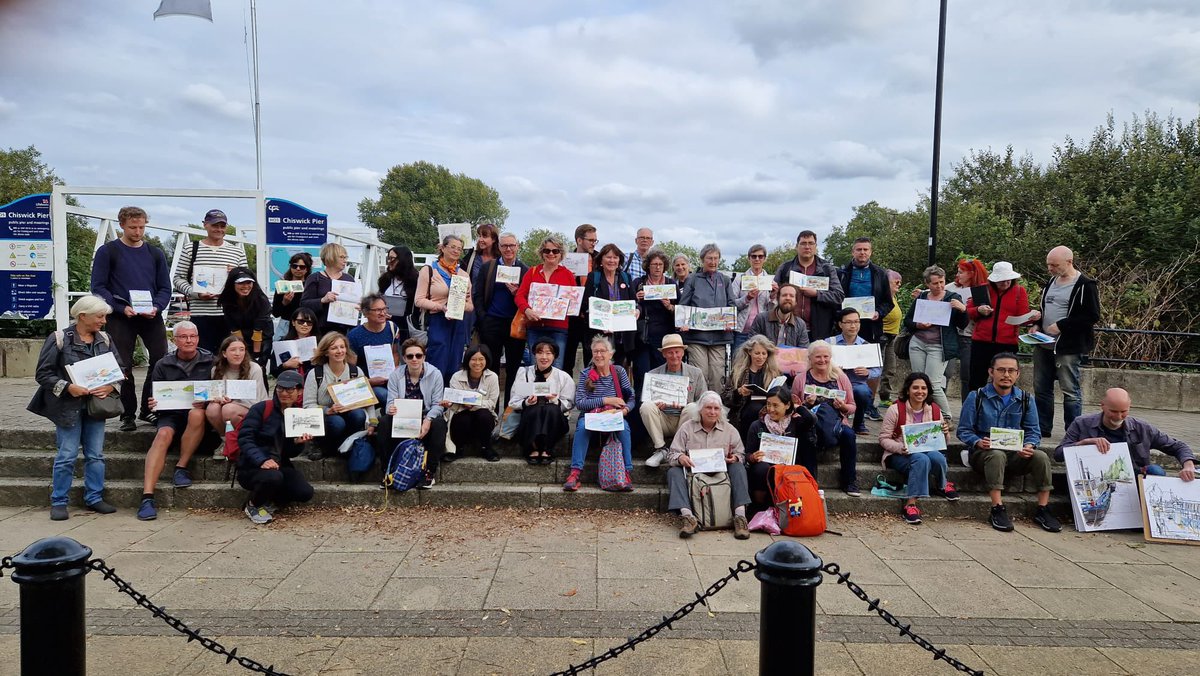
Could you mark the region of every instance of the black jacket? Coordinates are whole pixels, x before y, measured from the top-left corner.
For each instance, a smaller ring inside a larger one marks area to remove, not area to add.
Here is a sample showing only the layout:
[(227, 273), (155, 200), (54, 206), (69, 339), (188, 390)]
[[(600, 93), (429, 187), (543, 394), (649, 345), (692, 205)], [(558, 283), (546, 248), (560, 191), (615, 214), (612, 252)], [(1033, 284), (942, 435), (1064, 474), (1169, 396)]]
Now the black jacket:
[[(798, 440), (795, 463), (807, 467), (816, 477), (815, 473), (818, 443), (815, 427), (815, 415), (804, 406), (797, 406), (784, 436), (792, 437)], [(760, 449), (761, 440), (760, 435), (766, 432), (766, 427), (761, 418), (751, 424), (746, 436), (745, 445), (745, 452), (747, 457), (756, 452)]]
[(273, 459), (282, 467), (292, 466), (291, 459), (300, 454), (303, 448), (295, 439), (284, 437), (285, 428), (283, 408), (276, 396), (272, 396), (272, 413), (264, 419), (264, 413), (267, 405), (266, 401), (256, 403), (250, 408), (242, 422), (238, 431), (239, 461), (239, 469), (258, 469), (267, 459)]
[[(1054, 346), (1054, 354), (1089, 354), (1094, 347), (1095, 341), (1094, 326), (1100, 319), (1100, 305), (1097, 281), (1080, 273), (1068, 299), (1068, 316), (1057, 323), (1060, 334)], [(1040, 307), (1041, 314), (1045, 317), (1045, 289), (1053, 282), (1053, 278), (1044, 285)], [(1039, 331), (1045, 331), (1040, 320), (1036, 325)]]
[[(867, 265), (871, 271), (872, 281), (872, 295), (875, 300), (876, 311), (880, 319), (874, 321), (869, 317), (861, 317), (860, 335), (868, 342), (877, 343), (881, 341), (883, 336), (882, 320), (891, 310), (894, 305), (891, 289), (887, 274), (887, 270), (872, 262)], [(851, 269), (855, 265), (851, 262), (842, 267), (839, 271), (839, 278), (846, 296), (850, 296)]]
[(161, 358), (156, 364), (150, 375), (151, 382), (170, 382), (194, 380), (207, 380), (211, 378), (211, 373), (214, 362), (214, 357), (212, 353), (202, 348), (197, 348), (197, 355), (191, 360), (186, 362), (179, 359), (177, 351), (170, 353)]
[[(610, 299), (610, 287), (601, 270), (597, 269), (587, 276), (584, 291), (580, 313), (585, 322), (589, 322), (588, 313), (591, 296), (597, 296), (606, 300)], [(617, 286), (616, 293), (616, 300), (636, 300), (636, 292), (632, 281), (627, 272), (618, 269), (615, 276)], [(635, 346), (636, 331), (621, 331), (609, 335), (616, 350), (632, 351)], [(602, 331), (589, 329), (589, 335), (593, 335)]]
[[(840, 309), (845, 296), (836, 267), (829, 261), (816, 257), (815, 262), (816, 267), (815, 276), (825, 276), (830, 278), (829, 289), (818, 293), (812, 300), (808, 325), (809, 341), (825, 339), (839, 332), (835, 326), (834, 317)], [(798, 259), (794, 258), (780, 265), (775, 274), (774, 279), (777, 284), (782, 285), (789, 282), (790, 272), (799, 268)]]
[[(486, 263), (480, 272), (477, 284), (473, 282), (472, 291), (472, 300), (475, 311), (480, 317), (485, 316), (492, 301), (496, 285), (496, 269), (502, 259), (495, 259)], [(517, 259), (514, 265), (520, 269), (519, 279), (523, 279), (530, 267)], [(514, 292), (514, 305), (516, 295)]]
[[(26, 409), (50, 420), (57, 426), (73, 426), (78, 419), (86, 397), (73, 397), (67, 391), (67, 385), (71, 382), (64, 367), (104, 353), (113, 352), (118, 364), (124, 369), (120, 356), (116, 354), (110, 337), (104, 332), (97, 333), (91, 346), (78, 339), (76, 325), (72, 324), (63, 330), (62, 347), (60, 351), (55, 333), (51, 333), (46, 339), (39, 354), (35, 374), (39, 386)], [(114, 391), (110, 396), (118, 396), (118, 392)]]

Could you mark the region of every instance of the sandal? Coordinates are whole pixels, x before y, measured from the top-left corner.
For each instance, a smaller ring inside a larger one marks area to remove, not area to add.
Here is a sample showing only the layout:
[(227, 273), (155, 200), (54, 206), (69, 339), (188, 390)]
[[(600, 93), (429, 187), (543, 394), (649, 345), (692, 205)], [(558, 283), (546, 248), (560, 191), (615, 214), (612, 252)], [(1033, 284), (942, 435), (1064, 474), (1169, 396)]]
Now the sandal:
[(536, 451), (534, 453), (526, 457), (527, 464), (531, 465), (537, 465), (541, 463), (541, 459)]
[(543, 452), (540, 458), (540, 464), (545, 465), (549, 465), (553, 463), (553, 459), (552, 455), (546, 452)]

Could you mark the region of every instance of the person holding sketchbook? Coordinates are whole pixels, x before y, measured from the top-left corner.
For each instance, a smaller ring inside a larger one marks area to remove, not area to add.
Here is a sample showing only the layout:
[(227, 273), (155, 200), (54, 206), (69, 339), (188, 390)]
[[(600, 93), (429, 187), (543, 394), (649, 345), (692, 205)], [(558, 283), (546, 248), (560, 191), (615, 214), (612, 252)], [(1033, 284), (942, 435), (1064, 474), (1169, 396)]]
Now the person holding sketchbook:
[(689, 492), (689, 482), (685, 470), (696, 468), (689, 451), (704, 449), (721, 449), (731, 488), (731, 507), (733, 511), (734, 536), (738, 539), (749, 539), (746, 506), (751, 503), (745, 461), (745, 450), (739, 433), (725, 417), (720, 396), (712, 390), (703, 393), (699, 399), (699, 417), (682, 423), (671, 444), (666, 459), (669, 468), (667, 475), (669, 494), (668, 510), (679, 514), (681, 519), (679, 534), (680, 538), (691, 538), (699, 529), (699, 523), (693, 512)]
[(674, 435), (682, 421), (696, 418), (698, 414), (697, 402), (700, 394), (709, 389), (704, 375), (698, 367), (683, 363), (685, 348), (681, 337), (677, 334), (669, 334), (663, 338), (660, 350), (665, 360), (664, 364), (653, 369), (648, 373), (687, 378), (686, 399), (681, 407), (671, 406), (664, 402), (643, 400), (639, 408), (639, 414), (650, 438), (654, 452), (646, 461), (647, 467), (656, 468), (664, 460), (668, 450), (667, 435)]
[(1196, 460), (1192, 450), (1185, 442), (1171, 437), (1149, 423), (1129, 415), (1132, 402), (1129, 393), (1121, 388), (1111, 388), (1106, 391), (1099, 413), (1080, 416), (1073, 421), (1060, 444), (1054, 449), (1055, 460), (1063, 461), (1065, 447), (1093, 445), (1102, 453), (1107, 453), (1113, 443), (1126, 443), (1136, 472), (1145, 475), (1166, 476), (1166, 471), (1161, 465), (1151, 462), (1151, 448), (1172, 456), (1180, 463), (1179, 478), (1185, 481), (1195, 480)]
[[(511, 396), (512, 385), (522, 364), (526, 340), (512, 337), (512, 324), (518, 310), (515, 297), (520, 285), (520, 281), (529, 270), (528, 266), (517, 258), (520, 243), (513, 233), (505, 232), (499, 235), (500, 257), (488, 262), (482, 269), (474, 283), (473, 302), (477, 312), (477, 326), (480, 342), (487, 346), (494, 363), (494, 371), (498, 374), (502, 356), (506, 372), (504, 398), (505, 403)], [(513, 272), (512, 268), (516, 268), (516, 282), (501, 281), (497, 278), (502, 265), (506, 272)]]
[(572, 445), (571, 468), (563, 487), (564, 491), (573, 492), (579, 490), (580, 476), (593, 432), (586, 429), (586, 413), (617, 411), (622, 413), (622, 429), (615, 433), (621, 445), (627, 476), (632, 474), (632, 449), (630, 428), (627, 417), (630, 411), (636, 407), (635, 393), (627, 373), (623, 367), (612, 363), (613, 349), (611, 342), (604, 335), (597, 335), (592, 338), (590, 349), (593, 363), (581, 372), (575, 392), (575, 402), (580, 411)]
[[(313, 260), (312, 255), (307, 252), (294, 253), (290, 258), (288, 269), (283, 273), (281, 281), (300, 283), (301, 291), (284, 291), (274, 290), (271, 313), (282, 324), (286, 324), (300, 306), (303, 282), (312, 270)], [(276, 338), (282, 336), (286, 333), (286, 327), (281, 327), (275, 334)]]
[(1082, 358), (1093, 350), (1095, 340), (1094, 327), (1100, 318), (1100, 304), (1097, 282), (1074, 267), (1073, 252), (1065, 246), (1057, 246), (1049, 252), (1046, 259), (1047, 269), (1052, 276), (1043, 288), (1040, 310), (1042, 316), (1034, 323), (1034, 329), (1055, 338), (1054, 343), (1034, 345), (1033, 353), (1035, 398), (1043, 437), (1049, 436), (1053, 430), (1054, 416), (1054, 388), (1056, 381), (1063, 396), (1064, 429), (1082, 414), (1082, 396), (1080, 370)]
[[(849, 377), (832, 362), (832, 348), (830, 342), (819, 340), (810, 344), (808, 354), (809, 367), (807, 371), (796, 376), (792, 385), (792, 396), (797, 402), (801, 402), (817, 417), (818, 443), (822, 446), (838, 445), (840, 462), (839, 485), (850, 497), (861, 497), (861, 492), (856, 479), (857, 446), (856, 435), (848, 424), (848, 417), (855, 414), (856, 406)], [(840, 396), (826, 396), (804, 391), (809, 387), (840, 391)]]
[(102, 330), (112, 309), (102, 298), (95, 295), (84, 295), (72, 305), (69, 312), (74, 322), (61, 331), (56, 331), (46, 338), (38, 357), (35, 375), (39, 387), (26, 409), (49, 419), (56, 427), (56, 455), (53, 463), (50, 518), (57, 521), (69, 519), (68, 496), (74, 475), (76, 461), (81, 447), (84, 453), (84, 503), (90, 511), (105, 514), (117, 511), (103, 499), (105, 468), (103, 453), (105, 418), (89, 415), (88, 397), (103, 399), (114, 396), (115, 384), (108, 384), (90, 388), (72, 382), (66, 367), (103, 354), (112, 354), (119, 369), (122, 365), (115, 343)]
[(376, 407), (372, 406), (347, 409), (336, 402), (331, 392), (332, 387), (365, 376), (365, 372), (348, 361), (349, 350), (348, 342), (345, 336), (335, 331), (326, 334), (319, 342), (312, 361), (313, 367), (306, 376), (303, 396), (304, 408), (321, 408), (324, 412), (325, 435), (322, 439), (321, 452), (331, 456), (349, 436), (365, 428), (370, 432), (374, 429), (372, 420), (376, 419)]
[(270, 312), (271, 304), (265, 293), (259, 285), (254, 273), (247, 267), (238, 267), (230, 271), (226, 286), (217, 299), (223, 311), (226, 322), (227, 335), (234, 335), (243, 339), (249, 352), (249, 358), (258, 365), (265, 365), (271, 353), (271, 345), (274, 333)]
[[(937, 403), (941, 411), (950, 417), (950, 405), (945, 393), (945, 364), (958, 357), (958, 330), (966, 326), (969, 320), (962, 297), (946, 288), (946, 272), (940, 267), (935, 265), (924, 269), (923, 276), (927, 289), (919, 294), (905, 316), (904, 325), (912, 336), (909, 348), (909, 357), (912, 371), (927, 374), (932, 384), (932, 389), (928, 396)], [(916, 310), (923, 301), (945, 303), (950, 306), (949, 318), (946, 324), (914, 321)]]
[[(468, 340), (469, 328), (464, 318), (474, 309), (468, 272), (458, 265), (463, 252), (463, 242), (457, 235), (447, 235), (442, 239), (437, 260), (421, 269), (418, 278), (415, 303), (418, 311), (425, 314), (428, 337), (428, 362), (447, 377), (456, 370)], [(455, 276), (463, 278), (466, 284), (464, 305), (461, 316), (453, 317), (449, 314), (450, 291)]]
[(190, 247), (185, 246), (183, 253), (184, 259), (176, 268), (173, 280), (174, 290), (187, 297), (190, 316), (189, 321), (199, 328), (199, 346), (211, 355), (216, 351), (228, 332), (224, 313), (218, 303), (218, 296), (223, 286), (214, 289), (197, 282), (209, 280), (210, 274), (223, 277), (236, 267), (244, 267), (248, 265), (245, 249), (240, 245), (225, 239), (228, 225), (225, 213), (219, 209), (212, 209), (206, 213), (202, 223), (207, 236), (200, 240), (192, 240)]
[(1022, 277), (1009, 262), (999, 261), (993, 265), (986, 291), (987, 301), (981, 304), (974, 290), (967, 302), (967, 312), (969, 319), (976, 322), (972, 342), (968, 389), (976, 390), (988, 383), (992, 358), (999, 353), (1016, 353), (1018, 349), (1018, 324), (1008, 323), (1008, 319), (1018, 317), (1029, 317), (1024, 321), (1032, 322), (1040, 319), (1040, 312), (1035, 310), (1030, 314), (1027, 290), (1016, 282)]
[(739, 347), (734, 356), (731, 377), (722, 394), (730, 418), (743, 436), (744, 442), (748, 443), (747, 436), (753, 423), (759, 419), (766, 400), (765, 393), (776, 379), (782, 374), (776, 362), (777, 346), (765, 336), (753, 335)]
[[(600, 266), (586, 277), (580, 315), (587, 321), (589, 317), (590, 299), (596, 297), (611, 301), (624, 301), (635, 300), (635, 291), (633, 281), (623, 269), (624, 254), (615, 244), (609, 243), (600, 249), (598, 256)], [(588, 328), (588, 339), (596, 335), (605, 335), (616, 347), (612, 362), (626, 366), (634, 351), (636, 331), (624, 331), (614, 332)]]
[[(747, 254), (749, 268), (732, 282), (736, 298), (734, 305), (737, 309), (737, 330), (734, 335), (733, 350), (736, 351), (751, 335), (750, 330), (756, 318), (768, 312), (774, 304), (774, 300), (779, 286), (764, 268), (768, 252), (764, 245), (757, 243), (750, 246)], [(751, 284), (751, 279), (755, 280), (752, 289), (747, 289)]]
[(543, 319), (530, 305), (530, 292), (533, 284), (550, 284), (560, 286), (576, 286), (576, 280), (569, 269), (562, 265), (564, 253), (564, 245), (556, 236), (550, 235), (542, 241), (539, 252), (542, 263), (531, 268), (523, 277), (515, 297), (517, 311), (523, 313), (526, 320), (527, 344), (531, 350), (538, 343), (544, 340), (554, 342), (557, 348), (554, 366), (558, 369), (564, 369), (564, 353), (567, 349), (569, 323), (567, 319)]
[(440, 402), (445, 410), (450, 439), (442, 462), (452, 462), (457, 456), (457, 446), (474, 444), (479, 446), (481, 454), (488, 462), (497, 462), (500, 458), (491, 445), (496, 423), (496, 405), (500, 393), (498, 375), (492, 370), (491, 355), (486, 346), (478, 345), (467, 348), (462, 360), (461, 368), (451, 377), (447, 388), (479, 397), (476, 403), (467, 403), (445, 399)]
[[(701, 248), (700, 255), (702, 267), (700, 271), (690, 275), (679, 294), (678, 305), (702, 308), (721, 308), (734, 306), (736, 296), (729, 278), (718, 269), (721, 261), (721, 251), (715, 243), (708, 243)], [(727, 348), (733, 342), (734, 325), (722, 330), (691, 330), (686, 327), (679, 328), (687, 347), (688, 362), (701, 369), (709, 387), (720, 389), (725, 383), (728, 363)]]
[[(204, 437), (206, 429), (205, 401), (193, 402), (189, 407), (173, 410), (158, 410), (158, 401), (152, 396), (148, 404), (156, 413), (156, 434), (147, 453), (145, 464), (143, 494), (137, 516), (139, 520), (154, 520), (158, 516), (154, 494), (158, 480), (164, 466), (167, 452), (176, 438), (180, 436), (180, 455), (173, 474), (172, 482), (176, 489), (190, 487), (193, 481), (187, 466)], [(214, 359), (213, 353), (199, 346), (199, 333), (195, 324), (189, 321), (176, 323), (172, 330), (176, 350), (166, 355), (157, 363), (150, 376), (151, 384), (156, 383), (210, 380)]]
[(377, 453), (382, 463), (387, 463), (393, 450), (401, 440), (392, 435), (395, 417), (402, 412), (397, 402), (412, 402), (414, 417), (420, 418), (420, 423), (413, 436), (421, 440), (427, 454), (424, 479), (415, 486), (419, 489), (431, 489), (435, 484), (435, 478), (445, 451), (447, 428), (443, 406), (445, 382), (441, 372), (426, 360), (426, 349), (423, 341), (410, 337), (402, 343), (400, 351), (405, 364), (391, 373), (388, 379), (387, 403), (376, 435)]
[[(854, 433), (861, 436), (869, 433), (864, 423), (864, 417), (874, 420), (883, 419), (874, 408), (874, 395), (868, 381), (879, 379), (882, 371), (881, 367), (860, 367), (849, 369), (843, 369), (851, 384), (855, 406), (852, 425)], [(865, 345), (869, 343), (859, 333), (862, 320), (857, 310), (850, 308), (844, 308), (837, 315), (837, 323), (841, 333), (834, 336), (830, 341), (834, 346), (849, 345)]]
[(906, 476), (906, 497), (901, 514), (904, 521), (911, 525), (921, 524), (921, 513), (917, 504), (919, 498), (929, 497), (931, 474), (941, 494), (949, 501), (957, 501), (959, 497), (954, 484), (947, 480), (948, 468), (946, 457), (940, 450), (917, 451), (909, 447), (903, 427), (907, 425), (940, 421), (939, 435), (947, 442), (950, 429), (948, 421), (938, 403), (931, 403), (932, 381), (926, 373), (912, 372), (906, 378), (894, 404), (886, 410), (878, 439), (883, 449), (882, 465), (886, 469), (892, 469)]
[[(290, 352), (284, 353), (279, 352), (278, 345), (273, 344), (271, 367), (271, 374), (277, 377), (283, 370), (295, 370), (302, 376), (306, 375), (311, 366), (311, 355), (301, 356)], [(289, 329), (282, 340), (287, 341), (299, 340), (312, 337), (315, 348), (314, 328), (316, 320), (316, 316), (309, 308), (299, 307), (290, 318)]]
[[(347, 335), (350, 348), (348, 360), (365, 372), (378, 400), (382, 402), (386, 400), (387, 390), (387, 379), (392, 369), (396, 368), (399, 363), (398, 339), (401, 335), (399, 326), (388, 318), (389, 312), (386, 300), (380, 294), (368, 294), (362, 298), (360, 308), (366, 319), (364, 323), (351, 329)], [(372, 361), (368, 354), (368, 347), (377, 358), (381, 356), (387, 360), (385, 373), (372, 373), (371, 365)]]
[(832, 263), (817, 256), (817, 234), (810, 230), (803, 230), (797, 236), (795, 248), (796, 257), (780, 265), (775, 272), (774, 280), (781, 287), (791, 281), (791, 273), (828, 278), (828, 289), (821, 290), (808, 286), (799, 289), (795, 313), (804, 321), (807, 328), (809, 341), (827, 338), (835, 333), (834, 314), (840, 308), (845, 295), (836, 267)]
[(872, 261), (873, 245), (870, 237), (859, 237), (852, 243), (852, 260), (839, 270), (840, 283), (845, 290), (845, 297), (873, 297), (876, 311), (870, 316), (861, 317), (861, 334), (866, 342), (879, 343), (882, 339), (883, 334), (881, 318), (887, 315), (894, 304), (890, 283), (885, 269)]
[(674, 285), (677, 300), (680, 284), (666, 274), (669, 265), (667, 256), (661, 249), (655, 248), (648, 251), (642, 261), (647, 274), (634, 280), (635, 296), (639, 302), (637, 348), (634, 359), (634, 372), (642, 374), (666, 362), (659, 351), (664, 336), (675, 332), (674, 319), (674, 300), (666, 298), (646, 299), (646, 286), (659, 286)]
[(292, 439), (285, 435), (285, 409), (298, 406), (304, 380), (297, 371), (287, 370), (279, 373), (271, 402), (263, 401), (251, 406), (238, 431), (239, 456), (237, 478), (239, 484), (251, 493), (242, 510), (253, 523), (262, 525), (272, 521), (279, 508), (291, 503), (306, 503), (312, 499), (314, 491), (302, 472), (294, 467), (292, 459), (302, 453), (303, 445), (312, 438), (307, 434)]
[[(1061, 525), (1048, 506), (1052, 483), (1051, 461), (1048, 455), (1037, 447), (1041, 439), (1036, 407), (1032, 395), (1015, 386), (1021, 372), (1016, 354), (1005, 352), (990, 357), (988, 385), (967, 394), (955, 435), (967, 448), (967, 462), (977, 472), (984, 476), (992, 503), (989, 522), (994, 529), (1004, 532), (1012, 531), (1014, 527), (1001, 497), (1009, 475), (1029, 475), (1026, 485), (1032, 482), (1037, 488), (1037, 509), (1033, 520), (1043, 529), (1049, 532), (1061, 532)], [(1000, 447), (1000, 440), (991, 438), (999, 429), (1013, 445)]]
[(761, 417), (751, 424), (745, 438), (745, 450), (750, 494), (754, 504), (765, 508), (771, 506), (770, 491), (768, 476), (772, 464), (761, 449), (762, 434), (791, 438), (795, 443), (795, 457), (792, 463), (804, 466), (815, 479), (817, 475), (817, 455), (818, 447), (815, 434), (815, 417), (806, 407), (795, 405), (789, 389), (783, 385), (770, 390), (765, 399)]
[[(519, 414), (519, 421), (515, 436), (530, 465), (539, 464), (550, 465), (553, 460), (552, 451), (568, 431), (567, 415), (574, 405), (575, 383), (568, 374), (554, 366), (558, 356), (559, 346), (552, 340), (544, 339), (533, 346), (533, 364), (519, 371), (509, 404), (514, 414)], [(547, 383), (543, 389), (549, 394), (534, 392), (534, 383)]]
[(300, 302), (301, 306), (310, 309), (318, 319), (314, 331), (318, 337), (324, 336), (327, 332), (344, 330), (340, 324), (327, 323), (330, 303), (338, 301), (338, 293), (333, 290), (333, 281), (356, 282), (354, 277), (345, 272), (349, 259), (348, 253), (344, 246), (336, 242), (329, 242), (321, 247), (319, 256), (325, 268), (319, 272), (311, 274), (306, 280)]
[[(245, 340), (237, 336), (229, 336), (221, 344), (212, 369), (212, 380), (251, 382), (255, 396), (232, 398), (227, 390), (223, 396), (209, 400), (205, 410), (206, 418), (213, 430), (222, 435), (226, 434), (226, 422), (237, 428), (251, 406), (269, 397), (260, 365), (250, 359), (248, 348)], [(224, 460), (224, 454), (216, 452), (213, 460)]]

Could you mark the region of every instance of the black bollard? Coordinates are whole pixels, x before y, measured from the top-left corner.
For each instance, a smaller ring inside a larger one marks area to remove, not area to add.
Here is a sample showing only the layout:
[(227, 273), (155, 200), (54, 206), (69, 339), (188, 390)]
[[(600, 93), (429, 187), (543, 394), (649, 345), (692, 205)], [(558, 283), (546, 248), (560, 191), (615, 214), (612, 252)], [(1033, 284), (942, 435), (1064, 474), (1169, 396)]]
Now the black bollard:
[(761, 582), (759, 676), (812, 676), (815, 667), (816, 609), (816, 588), (822, 581), (822, 560), (805, 546), (795, 541), (777, 541), (755, 554), (756, 569), (755, 576)]
[(83, 676), (86, 672), (85, 613), (85, 576), (89, 569), (87, 563), (92, 553), (91, 549), (66, 536), (38, 540), (13, 558), (14, 570), (11, 578), (20, 585), (20, 636), (22, 676), (46, 675), (65, 676)]

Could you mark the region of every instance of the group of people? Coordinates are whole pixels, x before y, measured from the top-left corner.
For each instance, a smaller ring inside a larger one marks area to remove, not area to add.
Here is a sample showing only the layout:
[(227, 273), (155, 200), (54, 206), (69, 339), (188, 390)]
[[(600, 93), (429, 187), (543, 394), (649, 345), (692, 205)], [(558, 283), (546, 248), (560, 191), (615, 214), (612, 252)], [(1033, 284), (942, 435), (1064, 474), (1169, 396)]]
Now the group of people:
[[(311, 499), (312, 488), (290, 462), (307, 444), (313, 455), (336, 454), (364, 432), (383, 463), (397, 443), (390, 433), (400, 399), (422, 402), (419, 432), (427, 457), (421, 489), (433, 488), (439, 466), (473, 447), (488, 461), (499, 460), (493, 441), (499, 432), (517, 441), (528, 464), (548, 464), (570, 429), (569, 413), (578, 411), (564, 491), (576, 491), (594, 433), (584, 424), (588, 413), (619, 412), (625, 423), (609, 437), (620, 445), (627, 477), (633, 468), (633, 437), (644, 435), (654, 448), (646, 466), (667, 466), (671, 510), (681, 514), (681, 537), (696, 532), (685, 476), (691, 449), (724, 448), (732, 488), (735, 537), (748, 536), (746, 510), (770, 507), (769, 464), (759, 446), (763, 433), (796, 439), (796, 461), (816, 477), (820, 450), (838, 448), (840, 490), (857, 498), (857, 437), (869, 434), (865, 420), (881, 420), (882, 465), (907, 477), (902, 518), (920, 524), (919, 499), (935, 494), (957, 500), (943, 453), (909, 453), (900, 431), (905, 424), (936, 421), (968, 447), (967, 462), (984, 476), (992, 498), (991, 524), (1011, 531), (1001, 496), (1006, 474), (1031, 474), (1039, 487), (1037, 523), (1049, 531), (1062, 528), (1046, 507), (1051, 487), (1049, 456), (1036, 448), (1054, 424), (1054, 383), (1062, 389), (1068, 439), (1128, 439), (1149, 472), (1149, 444), (1177, 455), (1189, 480), (1194, 468), (1190, 450), (1116, 414), (1129, 398), (1110, 391), (1102, 416), (1081, 416), (1079, 360), (1091, 350), (1100, 306), (1095, 282), (1075, 269), (1071, 250), (1058, 246), (1046, 256), (1051, 278), (1035, 311), (1011, 264), (998, 261), (989, 273), (977, 259), (959, 259), (952, 284), (941, 267), (929, 266), (906, 314), (897, 301), (901, 276), (872, 262), (872, 242), (861, 237), (852, 244), (852, 260), (840, 268), (816, 255), (817, 234), (806, 230), (796, 238), (796, 256), (771, 273), (763, 269), (768, 250), (758, 243), (748, 249), (749, 269), (734, 279), (720, 270), (722, 251), (713, 243), (700, 249), (700, 270), (655, 248), (652, 230), (641, 228), (628, 254), (612, 243), (602, 245), (592, 224), (576, 227), (574, 254), (585, 254), (588, 270), (568, 269), (566, 244), (553, 235), (540, 241), (532, 268), (517, 259), (518, 237), (487, 224), (478, 227), (470, 251), (457, 235), (442, 237), (434, 260), (418, 268), (407, 246), (389, 249), (384, 272), (358, 303), (364, 319), (352, 327), (329, 320), (342, 281), (365, 287), (347, 272), (348, 252), (336, 242), (321, 247), (319, 271), (308, 253), (293, 254), (283, 279), (303, 282), (303, 291), (279, 290), (268, 300), (239, 247), (223, 238), (228, 221), (219, 209), (205, 214), (206, 237), (185, 248), (172, 280), (163, 252), (144, 243), (147, 214), (135, 206), (119, 212), (122, 237), (96, 251), (91, 294), (73, 304), (71, 327), (46, 339), (38, 364), (39, 391), (29, 407), (54, 421), (59, 431), (50, 516), (66, 519), (66, 494), (80, 446), (85, 454), (85, 504), (98, 512), (113, 511), (103, 499), (103, 424), (84, 403), (117, 395), (113, 385), (89, 391), (70, 382), (65, 366), (110, 351), (126, 374), (120, 388), (122, 432), (136, 428), (136, 417), (157, 428), (147, 458), (139, 520), (156, 518), (155, 490), (170, 447), (180, 446), (171, 481), (177, 489), (192, 485), (188, 461), (203, 446), (237, 445), (238, 480), (250, 493), (243, 510), (255, 523), (268, 523), (279, 505)], [(211, 380), (254, 380), (255, 397), (198, 402), (189, 410), (157, 411), (152, 382)], [(615, 332), (591, 327), (588, 300), (635, 301), (636, 330)], [(583, 288), (579, 314), (544, 317), (533, 284)], [(1034, 349), (1035, 397), (1018, 389), (1017, 339), (1022, 325), (1052, 338)], [(295, 406), (322, 409), (325, 433), (321, 438), (284, 436), (284, 409)], [(736, 318), (721, 329), (676, 326), (676, 307), (736, 308)], [(647, 373), (687, 379), (684, 402), (638, 401)], [(842, 369), (834, 361), (836, 346), (878, 344), (884, 357), (880, 366)], [(377, 404), (346, 408), (336, 402), (330, 387), (367, 377)], [(169, 354), (162, 315), (173, 290), (187, 297), (191, 318), (174, 325)], [(1025, 448), (1013, 453), (990, 448), (990, 427), (1024, 429)], [(141, 337), (151, 367), (138, 404), (131, 369), (134, 341)], [(270, 347), (276, 335), (286, 340), (316, 338), (313, 355), (277, 355)], [(956, 361), (963, 383), (961, 412), (955, 417), (945, 392), (946, 371)], [(915, 320), (916, 299), (950, 305), (946, 325)], [(394, 369), (386, 376), (368, 374), (366, 350), (390, 347)], [(195, 267), (222, 267), (229, 275), (220, 294), (196, 282)], [(781, 349), (806, 348), (803, 364), (780, 366)], [(448, 400), (446, 388), (479, 393), (473, 404)], [(895, 382), (896, 358), (910, 360), (911, 372), (899, 386)], [(873, 299), (873, 312), (843, 306), (850, 297)]]

